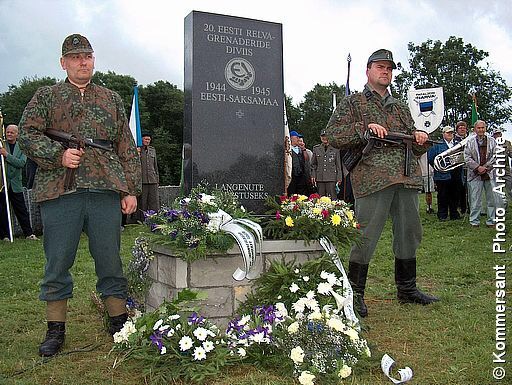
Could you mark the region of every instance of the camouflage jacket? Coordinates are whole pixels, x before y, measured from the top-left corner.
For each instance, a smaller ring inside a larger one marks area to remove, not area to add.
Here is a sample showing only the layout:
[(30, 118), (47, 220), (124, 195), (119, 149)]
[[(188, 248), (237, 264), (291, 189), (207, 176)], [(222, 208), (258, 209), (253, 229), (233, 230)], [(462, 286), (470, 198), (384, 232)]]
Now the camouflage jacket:
[[(366, 143), (364, 136), (367, 127), (363, 127), (364, 114), (367, 118), (367, 124), (376, 123), (381, 125), (391, 131), (412, 134), (414, 130), (414, 122), (407, 106), (390, 96), (383, 98), (376, 92), (371, 90), (367, 84), (363, 93), (354, 93), (344, 98), (338, 105), (331, 117), (326, 128), (332, 146), (341, 149), (349, 149), (353, 151), (361, 151)], [(404, 147), (385, 144), (382, 148), (372, 148), (370, 152), (362, 157), (351, 173), (351, 180), (355, 197), (359, 198), (381, 190), (395, 184), (402, 184), (407, 188), (421, 189), (422, 184), (421, 172), (417, 157), (428, 150), (425, 146), (413, 145), (414, 156), (411, 162), (411, 173), (410, 177), (404, 176), (405, 154)]]
[[(141, 191), (141, 170), (139, 157), (127, 121), (121, 97), (116, 93), (106, 88), (90, 83), (86, 88), (82, 97), (80, 90), (67, 81), (39, 88), (23, 112), (19, 127), (19, 143), (26, 155), (38, 164), (35, 180), (35, 200), (39, 202), (56, 198), (65, 193), (64, 181), (67, 168), (62, 165), (62, 156), (65, 149), (61, 144), (48, 138), (44, 133), (47, 127), (71, 133), (76, 132), (85, 138), (108, 140), (112, 141), (114, 150), (110, 152), (93, 148), (87, 147), (75, 177), (75, 188), (86, 188), (117, 191), (124, 195), (139, 195)], [(71, 126), (64, 109), (66, 108), (75, 132)]]

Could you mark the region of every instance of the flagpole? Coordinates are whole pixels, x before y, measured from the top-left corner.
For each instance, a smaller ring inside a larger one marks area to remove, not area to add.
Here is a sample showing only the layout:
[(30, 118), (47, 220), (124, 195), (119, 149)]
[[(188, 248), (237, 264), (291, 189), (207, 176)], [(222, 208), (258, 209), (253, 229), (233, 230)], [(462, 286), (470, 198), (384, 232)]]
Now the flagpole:
[[(1, 162), (2, 176), (3, 186), (5, 201), (7, 217), (9, 233), (9, 239), (12, 244), (13, 241), (13, 232), (11, 219), (10, 206), (9, 198), (8, 193), (8, 188), (6, 172), (6, 163), (3, 156), (0, 155)], [(3, 123), (3, 116), (0, 109), (0, 124), (2, 131), (2, 136), (0, 139), (0, 149), (4, 147), (5, 135), (5, 131)]]
[(283, 169), (284, 181), (284, 195), (287, 195), (287, 189), (291, 180), (291, 161), (292, 163), (291, 154), (291, 145), (290, 138), (286, 108), (286, 100), (284, 97), (283, 102), (283, 108), (284, 130), (284, 152), (283, 150), (284, 157), (284, 165)]
[(349, 52), (347, 59), (347, 77), (345, 90), (345, 94), (346, 96), (350, 95), (350, 85), (349, 87), (350, 72), (351, 56)]

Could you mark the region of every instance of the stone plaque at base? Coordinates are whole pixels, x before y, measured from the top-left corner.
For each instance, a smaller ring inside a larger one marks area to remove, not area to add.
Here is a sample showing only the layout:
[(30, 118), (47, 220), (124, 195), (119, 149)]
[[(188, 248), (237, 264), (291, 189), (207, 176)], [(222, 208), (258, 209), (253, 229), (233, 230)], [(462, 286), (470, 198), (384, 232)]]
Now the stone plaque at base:
[(284, 137), (283, 102), (282, 24), (223, 15), (193, 11), (185, 19), (185, 90), (183, 168), (183, 180), (185, 193), (198, 184), (206, 181), (211, 186), (234, 192), (247, 210), (259, 213), (265, 212), (264, 201), (269, 196), (281, 194), (283, 190)]

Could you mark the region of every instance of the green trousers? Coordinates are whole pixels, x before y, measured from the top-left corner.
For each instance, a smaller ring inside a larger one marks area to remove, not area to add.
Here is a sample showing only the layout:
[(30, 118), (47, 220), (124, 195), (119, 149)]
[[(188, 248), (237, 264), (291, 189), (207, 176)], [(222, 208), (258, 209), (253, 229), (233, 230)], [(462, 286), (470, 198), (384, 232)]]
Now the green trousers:
[(120, 256), (120, 239), (121, 217), (120, 198), (119, 193), (107, 190), (96, 190), (81, 189), (77, 191), (40, 204), (44, 235), (43, 242), (46, 260), (44, 276), (41, 284), (40, 299), (44, 301), (56, 301), (72, 297), (73, 289), (73, 282), (70, 270), (74, 263), (82, 230), (88, 237), (90, 253), (94, 260), (97, 279), (96, 287), (102, 297), (112, 296), (123, 299), (127, 297), (127, 281), (123, 274)]
[(363, 237), (363, 243), (359, 246), (353, 246), (350, 255), (350, 261), (362, 264), (368, 264), (373, 256), (376, 246), (388, 217), (392, 219), (393, 243), (393, 251), (396, 258), (401, 259), (411, 259), (416, 258), (416, 251), (421, 241), (422, 235), (422, 228), (419, 215), (418, 190), (405, 188), (401, 185), (393, 185), (382, 190), (361, 198), (356, 198), (355, 203), (356, 218), (361, 225)]

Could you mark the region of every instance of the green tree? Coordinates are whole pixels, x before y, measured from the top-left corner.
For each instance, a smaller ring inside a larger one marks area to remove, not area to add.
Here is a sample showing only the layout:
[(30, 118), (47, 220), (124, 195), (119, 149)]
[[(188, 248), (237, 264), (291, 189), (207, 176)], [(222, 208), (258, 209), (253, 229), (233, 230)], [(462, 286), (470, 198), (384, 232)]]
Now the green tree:
[(308, 148), (312, 148), (316, 144), (320, 142), (319, 134), (325, 128), (333, 111), (333, 93), (337, 94), (337, 103), (345, 93), (345, 86), (339, 86), (333, 82), (328, 85), (324, 85), (316, 84), (313, 89), (305, 94), (304, 101), (299, 104), (299, 109), (301, 113), (301, 119), (298, 125), (299, 132), (304, 136), (304, 140)]
[(39, 87), (56, 84), (57, 80), (54, 78), (46, 77), (40, 78), (36, 77), (30, 78), (26, 77), (21, 80), (18, 85), (10, 85), (5, 93), (0, 94), (0, 106), (4, 119), (4, 124), (18, 124), (21, 118), (23, 112), (26, 106), (33, 96)]
[(183, 123), (184, 93), (174, 85), (166, 81), (158, 81), (154, 83), (140, 88), (139, 93), (141, 102), (141, 126), (143, 131), (147, 131), (153, 134), (153, 144), (157, 152), (161, 185), (178, 185), (180, 181), (181, 171), (181, 151), (183, 140)]
[(299, 109), (293, 102), (292, 97), (285, 95), (285, 100), (286, 112), (289, 130), (291, 131), (296, 130), (298, 130), (298, 126), (301, 118), (301, 113)]
[(512, 94), (512, 90), (498, 72), (491, 69), (488, 63), (483, 62), (490, 55), (470, 44), (465, 44), (461, 38), (452, 36), (445, 42), (428, 40), (418, 46), (411, 42), (407, 46), (410, 54), (409, 64), (410, 71), (403, 70), (396, 78), (392, 90), (396, 92), (402, 99), (406, 100), (408, 89), (412, 86), (417, 89), (443, 86), (445, 113), (443, 124), (453, 125), (460, 120), (465, 120), (469, 125), (471, 122), (471, 98), (469, 94), (472, 89), (476, 91), (479, 113), (479, 117), (487, 122), (490, 128), (502, 125), (511, 121), (512, 107), (508, 104)]

